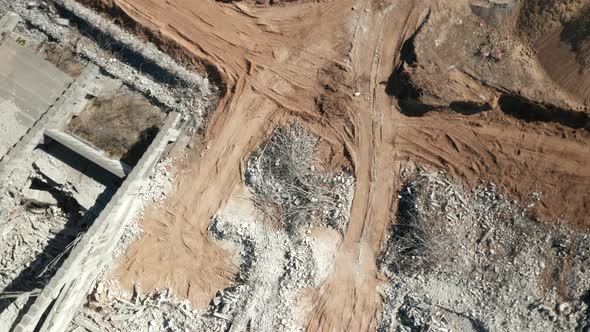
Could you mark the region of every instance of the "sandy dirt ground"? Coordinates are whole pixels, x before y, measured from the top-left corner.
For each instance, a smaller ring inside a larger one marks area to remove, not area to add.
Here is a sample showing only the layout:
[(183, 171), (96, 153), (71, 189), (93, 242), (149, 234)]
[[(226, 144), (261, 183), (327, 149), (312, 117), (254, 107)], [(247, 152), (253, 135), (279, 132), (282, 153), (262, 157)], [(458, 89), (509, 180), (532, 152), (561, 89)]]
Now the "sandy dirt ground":
[(543, 192), (543, 197), (534, 210), (544, 219), (565, 218), (582, 227), (590, 227), (590, 198), (587, 191), (590, 185), (590, 149), (588, 133), (551, 123), (529, 123), (515, 119), (497, 110), (470, 116), (444, 112), (409, 118), (398, 111), (395, 99), (387, 95), (384, 84), (399, 63), (401, 46), (415, 32), (427, 10), (436, 1), (349, 0), (291, 4), (279, 7), (258, 7), (237, 3), (183, 0), (96, 0), (91, 3), (121, 18), (137, 22), (135, 27), (161, 39), (179, 57), (190, 57), (215, 65), (228, 89), (209, 124), (201, 147), (179, 167), (176, 188), (163, 206), (148, 210), (141, 225), (145, 232), (132, 246), (120, 263), (116, 274), (123, 283), (140, 282), (143, 288), (172, 287), (177, 294), (190, 298), (197, 307), (204, 307), (217, 290), (231, 284), (234, 268), (227, 252), (210, 239), (207, 229), (211, 216), (225, 204), (236, 185), (242, 181), (243, 164), (253, 150), (276, 127), (296, 118), (304, 122), (332, 148), (334, 167), (346, 164), (346, 154), (357, 181), (349, 225), (335, 259), (334, 269), (321, 288), (307, 293), (313, 306), (307, 324), (309, 331), (375, 330), (382, 300), (377, 286), (382, 279), (377, 270), (376, 259), (391, 221), (395, 195), (400, 185), (398, 178), (401, 163), (407, 160), (444, 169), (473, 185), (479, 182), (492, 181), (516, 199), (526, 202), (531, 192)]
[(590, 70), (579, 63), (576, 58), (576, 53), (571, 51), (571, 46), (564, 42), (560, 37), (564, 30), (559, 28), (539, 39), (537, 46), (540, 61), (544, 66), (551, 77), (563, 87), (581, 99), (586, 102), (590, 102)]
[(538, 58), (549, 76), (567, 91), (587, 103), (590, 97), (590, 39), (587, 39), (590, 8), (590, 1), (586, 0), (558, 1), (536, 0), (530, 0), (525, 3), (525, 10), (517, 22), (519, 34), (531, 44), (532, 48), (536, 50)]

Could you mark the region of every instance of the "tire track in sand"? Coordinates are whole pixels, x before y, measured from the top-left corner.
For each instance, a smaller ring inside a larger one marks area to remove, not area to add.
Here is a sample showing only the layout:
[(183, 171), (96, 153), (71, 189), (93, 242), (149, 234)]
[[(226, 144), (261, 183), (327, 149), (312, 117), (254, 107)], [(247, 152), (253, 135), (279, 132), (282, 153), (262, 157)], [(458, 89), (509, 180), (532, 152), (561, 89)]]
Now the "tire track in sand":
[[(165, 43), (170, 52), (182, 58), (197, 58), (215, 64), (228, 87), (211, 121), (204, 141), (210, 146), (203, 157), (189, 160), (181, 169), (176, 190), (162, 208), (151, 209), (142, 224), (147, 234), (134, 243), (119, 267), (119, 277), (128, 283), (137, 279), (146, 288), (171, 286), (177, 293), (189, 297), (198, 307), (203, 307), (216, 290), (230, 284), (233, 269), (224, 251), (206, 234), (210, 218), (225, 202), (242, 175), (240, 166), (273, 128), (293, 118), (303, 119), (321, 137), (338, 147), (345, 146), (350, 154), (357, 182), (350, 222), (329, 278), (312, 296), (313, 306), (307, 325), (309, 331), (355, 331), (374, 330), (381, 300), (378, 292), (379, 278), (376, 259), (394, 208), (394, 195), (400, 184), (397, 179), (400, 163), (406, 160), (429, 164), (462, 176), (470, 184), (487, 179), (501, 184), (507, 192), (518, 194), (541, 188), (552, 199), (564, 198), (571, 190), (576, 195), (589, 186), (590, 151), (583, 131), (560, 137), (549, 126), (527, 125), (501, 114), (497, 123), (484, 116), (469, 117), (434, 114), (420, 118), (406, 118), (395, 107), (395, 100), (386, 95), (383, 84), (399, 62), (400, 49), (416, 28), (420, 17), (429, 2), (393, 0), (333, 0), (280, 7), (257, 7), (206, 0), (80, 0), (85, 2), (114, 4), (140, 24), (175, 46)], [(334, 81), (332, 94), (341, 102), (337, 114), (323, 115), (316, 110), (316, 100), (327, 92), (320, 74), (328, 70)], [(553, 183), (531, 183), (528, 177), (555, 178)], [(583, 209), (568, 204), (566, 213), (584, 213)], [(350, 97), (355, 90), (361, 92), (360, 97)]]
[(379, 83), (389, 76), (397, 64), (399, 51), (404, 43), (416, 29), (419, 15), (424, 8), (421, 2), (392, 2), (382, 11), (373, 11), (372, 1), (365, 1), (358, 7), (369, 10), (371, 17), (359, 19), (360, 32), (355, 34), (352, 55), (354, 76), (361, 76), (365, 73), (370, 73), (369, 79), (361, 83), (361, 96), (370, 96), (361, 100), (354, 108), (362, 113), (357, 118), (358, 144), (353, 155), (356, 177), (356, 189), (348, 228), (344, 237), (343, 243), (336, 258), (333, 271), (319, 291), (314, 302), (314, 308), (307, 325), (308, 331), (372, 331), (376, 330), (381, 301), (378, 291), (379, 275), (376, 264), (381, 244), (386, 234), (394, 191), (396, 187), (397, 163), (393, 161), (394, 149), (394, 140), (399, 113), (393, 109), (393, 100), (385, 94), (385, 89)]

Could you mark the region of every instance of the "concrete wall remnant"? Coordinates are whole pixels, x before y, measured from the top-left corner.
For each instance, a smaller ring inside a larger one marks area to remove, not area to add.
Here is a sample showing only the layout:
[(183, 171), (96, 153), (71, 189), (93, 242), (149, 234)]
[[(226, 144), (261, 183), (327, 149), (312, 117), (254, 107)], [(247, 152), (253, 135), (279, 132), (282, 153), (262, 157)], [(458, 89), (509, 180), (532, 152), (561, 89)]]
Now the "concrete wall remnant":
[(32, 202), (36, 204), (45, 205), (56, 205), (58, 202), (56, 198), (54, 197), (47, 191), (38, 190), (34, 189), (27, 188), (22, 191), (24, 196), (23, 198), (25, 201)]
[(65, 330), (102, 270), (113, 258), (113, 253), (127, 225), (132, 219), (139, 206), (137, 202), (140, 194), (147, 182), (153, 166), (160, 158), (170, 141), (176, 140), (177, 129), (181, 117), (179, 113), (171, 112), (168, 116), (164, 125), (139, 162), (131, 171), (121, 186), (87, 232), (72, 250), (70, 254), (41, 293), (16, 326), (14, 331), (21, 332), (35, 331), (46, 332), (61, 332)]
[(82, 157), (92, 162), (116, 176), (123, 179), (130, 171), (130, 167), (121, 161), (110, 159), (105, 154), (74, 136), (68, 133), (54, 129), (49, 129), (44, 132), (46, 136), (56, 141)]

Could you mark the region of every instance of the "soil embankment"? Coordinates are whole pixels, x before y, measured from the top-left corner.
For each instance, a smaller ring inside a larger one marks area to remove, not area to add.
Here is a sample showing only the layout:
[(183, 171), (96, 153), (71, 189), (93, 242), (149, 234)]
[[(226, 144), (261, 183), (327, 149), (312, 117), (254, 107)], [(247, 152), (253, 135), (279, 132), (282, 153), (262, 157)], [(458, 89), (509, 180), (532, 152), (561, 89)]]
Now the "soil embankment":
[(539, 60), (551, 78), (566, 90), (588, 105), (590, 101), (590, 0), (562, 0), (558, 1), (536, 0), (525, 1), (518, 19), (518, 32), (523, 39), (529, 42), (536, 52)]

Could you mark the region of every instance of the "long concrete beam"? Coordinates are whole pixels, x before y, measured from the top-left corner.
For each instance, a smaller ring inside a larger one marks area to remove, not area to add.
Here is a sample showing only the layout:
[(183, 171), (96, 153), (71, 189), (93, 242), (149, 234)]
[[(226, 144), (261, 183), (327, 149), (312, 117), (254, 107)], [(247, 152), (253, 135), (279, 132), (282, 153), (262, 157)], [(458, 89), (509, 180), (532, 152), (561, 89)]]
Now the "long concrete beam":
[(160, 158), (170, 141), (176, 140), (176, 128), (181, 118), (179, 113), (170, 113), (164, 125), (139, 162), (132, 170), (114, 196), (77, 245), (73, 248), (71, 253), (14, 329), (15, 332), (27, 332), (31, 331), (50, 332), (64, 332), (102, 271), (113, 261), (113, 254), (127, 226), (131, 221), (140, 205), (136, 202), (142, 190), (148, 179), (154, 165)]
[(13, 12), (9, 11), (1, 18), (0, 19), (0, 34), (11, 32), (16, 28), (21, 19), (19, 15)]
[(55, 129), (49, 129), (45, 131), (45, 135), (55, 141), (58, 142), (72, 151), (118, 177), (123, 179), (129, 173), (131, 168), (123, 162), (109, 158), (100, 151), (94, 148), (71, 134)]

